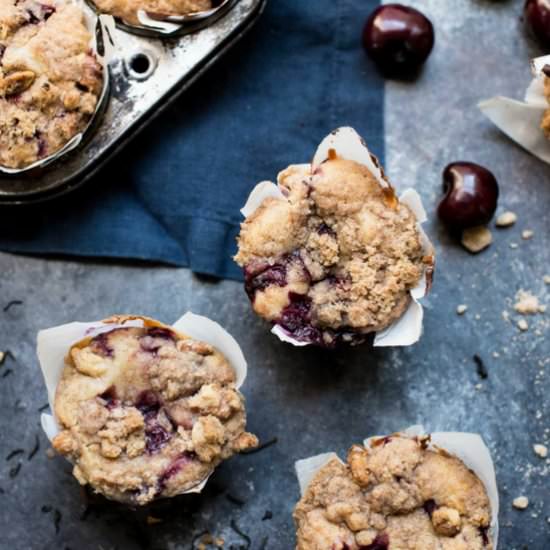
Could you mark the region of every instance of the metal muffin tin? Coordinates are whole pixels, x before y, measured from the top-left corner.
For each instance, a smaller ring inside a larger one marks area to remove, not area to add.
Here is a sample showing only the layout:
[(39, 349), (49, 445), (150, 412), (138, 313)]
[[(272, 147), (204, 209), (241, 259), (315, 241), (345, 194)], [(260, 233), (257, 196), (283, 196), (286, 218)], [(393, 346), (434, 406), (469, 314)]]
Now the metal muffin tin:
[(109, 98), (94, 127), (87, 134), (78, 148), (66, 154), (50, 164), (16, 175), (0, 175), (0, 205), (23, 205), (47, 200), (66, 193), (85, 183), (98, 171), (101, 166), (121, 149), (156, 115), (163, 111), (224, 53), (250, 29), (262, 12), (267, 0), (234, 0), (227, 3), (210, 18), (184, 25), (176, 32), (169, 35), (158, 33), (151, 29), (130, 27), (121, 23), (117, 25), (112, 37), (117, 52), (110, 63), (110, 91)]

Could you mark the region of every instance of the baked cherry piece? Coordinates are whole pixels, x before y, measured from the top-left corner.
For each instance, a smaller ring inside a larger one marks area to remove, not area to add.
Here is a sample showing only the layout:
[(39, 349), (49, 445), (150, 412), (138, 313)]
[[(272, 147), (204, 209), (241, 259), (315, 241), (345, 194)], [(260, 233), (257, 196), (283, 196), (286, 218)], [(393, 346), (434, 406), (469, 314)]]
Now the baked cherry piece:
[(546, 0), (526, 0), (524, 7), (525, 21), (535, 36), (543, 46), (550, 46), (550, 3)]
[(493, 216), (497, 206), (499, 191), (497, 181), (493, 174), (487, 169), (477, 164), (469, 162), (456, 162), (448, 165), (443, 172), (443, 190), (445, 194), (438, 207), (438, 215), (442, 222), (451, 229), (458, 230), (487, 223)]
[(367, 53), (382, 71), (389, 76), (408, 76), (414, 74), (426, 60), (431, 52), (434, 44), (434, 31), (433, 26), (429, 19), (416, 9), (398, 4), (387, 4), (374, 10), (366, 22), (363, 32), (363, 44)]

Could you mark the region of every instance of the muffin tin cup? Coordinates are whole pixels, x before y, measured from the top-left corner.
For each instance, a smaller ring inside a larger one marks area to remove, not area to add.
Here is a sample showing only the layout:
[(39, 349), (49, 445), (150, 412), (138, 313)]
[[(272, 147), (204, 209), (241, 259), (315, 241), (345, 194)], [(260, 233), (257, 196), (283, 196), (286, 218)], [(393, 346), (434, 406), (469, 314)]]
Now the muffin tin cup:
[[(126, 316), (94, 322), (74, 322), (43, 330), (37, 334), (37, 355), (46, 386), (51, 413), (41, 413), (40, 421), (43, 430), (50, 441), (59, 433), (59, 427), (54, 415), (54, 404), (56, 391), (65, 365), (65, 359), (71, 347), (85, 338), (90, 337), (122, 327), (143, 327), (145, 318), (137, 316)], [(247, 376), (247, 364), (243, 353), (238, 343), (221, 325), (206, 317), (187, 312), (172, 325), (173, 329), (182, 334), (207, 343), (211, 345), (224, 355), (236, 372), (236, 388), (240, 389)], [(210, 475), (195, 486), (182, 494), (201, 492), (208, 480)]]
[(478, 106), (482, 113), (506, 135), (533, 155), (547, 163), (550, 163), (550, 141), (545, 135), (540, 127), (540, 123), (545, 112), (550, 107), (544, 93), (544, 76), (543, 69), (545, 65), (550, 64), (550, 54), (531, 60), (531, 66), (534, 77), (526, 91), (524, 101), (520, 101), (502, 96), (497, 96), (479, 103)]
[[(411, 299), (408, 308), (400, 318), (382, 331), (375, 334), (373, 347), (408, 346), (417, 342), (421, 338), (423, 323), (423, 309), (420, 301), (430, 289), (435, 263), (433, 246), (421, 225), (428, 219), (420, 197), (414, 189), (410, 188), (405, 190), (399, 198), (400, 202), (407, 205), (417, 218), (417, 228), (422, 243), (424, 256), (429, 259), (431, 264), (427, 265), (417, 286), (410, 291)], [(338, 157), (363, 164), (375, 177), (382, 187), (393, 190), (377, 159), (368, 149), (365, 143), (353, 128), (342, 127), (329, 134), (320, 144), (311, 163), (312, 172), (330, 157), (331, 152), (335, 152)], [(287, 199), (279, 187), (274, 182), (264, 181), (255, 186), (240, 213), (246, 218), (252, 215), (266, 198)], [(275, 325), (271, 332), (281, 340), (296, 346), (306, 346), (312, 344), (294, 339), (279, 325)]]
[(86, 25), (92, 37), (90, 44), (90, 48), (95, 54), (103, 69), (103, 84), (102, 91), (98, 99), (95, 111), (84, 129), (69, 140), (63, 147), (53, 154), (22, 168), (16, 169), (0, 166), (0, 174), (5, 174), (11, 176), (20, 175), (38, 170), (47, 166), (80, 146), (83, 141), (90, 136), (106, 108), (109, 101), (110, 79), (109, 64), (113, 57), (114, 51), (111, 37), (114, 26), (114, 19), (110, 16), (102, 15), (96, 17), (84, 11)]
[[(498, 517), (499, 513), (499, 497), (494, 466), (489, 450), (480, 435), (472, 433), (454, 432), (435, 432), (430, 434), (430, 440), (428, 448), (435, 451), (441, 450), (457, 457), (471, 470), (475, 473), (485, 487), (491, 506), (491, 522), (490, 531), (493, 542), (493, 550), (497, 550), (499, 531)], [(295, 469), (302, 497), (316, 473), (334, 458), (344, 463), (335, 452), (328, 452), (300, 460), (295, 462)], [(426, 431), (422, 425), (414, 425), (398, 433), (411, 437), (426, 435)], [(388, 436), (375, 436), (364, 440), (363, 445), (368, 449), (374, 441)]]

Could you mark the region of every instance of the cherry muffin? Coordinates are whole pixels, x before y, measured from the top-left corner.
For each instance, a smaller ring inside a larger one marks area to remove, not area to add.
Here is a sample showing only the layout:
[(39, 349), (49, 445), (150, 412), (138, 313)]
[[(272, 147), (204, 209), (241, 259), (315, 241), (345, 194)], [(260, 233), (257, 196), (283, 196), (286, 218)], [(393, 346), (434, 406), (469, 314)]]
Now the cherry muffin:
[(181, 16), (204, 11), (209, 10), (214, 7), (215, 2), (212, 0), (92, 0), (100, 11), (117, 17), (130, 24), (139, 25), (138, 11), (142, 10), (154, 16)]
[(410, 207), (398, 199), (392, 187), (365, 164), (343, 157), (333, 149), (322, 163), (308, 165), (292, 165), (278, 175), (279, 196), (269, 196), (249, 215), (241, 227), (235, 261), (244, 269), (245, 289), (256, 313), (270, 322), (295, 341), (329, 347), (341, 342), (356, 344), (364, 341), (368, 334), (384, 330), (402, 316), (411, 302), (411, 290), (421, 283), (425, 271), (433, 261), (432, 256), (427, 256), (416, 216)]
[(297, 527), (297, 550), (492, 550), (494, 544), (490, 533), (491, 507), (485, 487), (478, 477), (458, 458), (442, 450), (429, 447), (429, 436), (413, 437), (397, 434), (372, 441), (369, 448), (354, 445), (350, 450), (345, 464), (335, 457), (316, 473), (293, 512)]
[[(90, 484), (93, 489), (109, 498), (131, 504), (143, 505), (156, 498), (173, 496), (197, 488), (221, 461), (236, 453), (257, 446), (257, 438), (245, 430), (246, 417), (244, 399), (236, 387), (236, 373), (223, 355), (210, 345), (190, 338), (161, 323), (144, 318), (143, 326), (119, 326), (95, 336), (86, 338), (72, 346), (68, 353), (55, 397), (54, 410), (61, 432), (52, 440), (53, 447), (73, 462), (75, 478), (82, 484)], [(105, 321), (109, 323), (125, 323), (130, 317), (116, 317)]]
[(76, 135), (85, 129), (95, 111), (103, 86), (103, 68), (90, 49), (91, 35), (86, 26), (82, 10), (74, 5), (46, 0), (3, 0), (0, 4), (0, 165), (9, 168), (20, 169), (54, 154)]

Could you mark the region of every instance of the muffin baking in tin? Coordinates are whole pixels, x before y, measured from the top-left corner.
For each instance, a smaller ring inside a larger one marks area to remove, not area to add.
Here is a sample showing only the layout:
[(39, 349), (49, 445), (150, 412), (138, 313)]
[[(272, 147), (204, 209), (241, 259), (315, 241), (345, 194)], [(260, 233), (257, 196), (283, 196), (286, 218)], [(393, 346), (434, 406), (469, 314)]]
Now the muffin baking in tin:
[[(143, 505), (154, 499), (189, 492), (205, 481), (219, 463), (234, 454), (255, 447), (257, 438), (245, 430), (246, 417), (244, 399), (237, 387), (237, 373), (225, 356), (210, 344), (189, 337), (168, 326), (148, 318), (120, 316), (103, 321), (103, 331), (76, 342), (68, 349), (63, 370), (55, 392), (54, 410), (59, 429), (52, 442), (54, 449), (74, 463), (73, 472), (78, 481), (111, 499), (131, 504)], [(134, 319), (142, 321), (135, 327)]]
[(105, 83), (103, 68), (94, 52), (90, 48), (92, 37), (81, 9), (72, 3), (55, 1), (38, 2), (34, 0), (3, 0), (0, 6), (0, 166), (13, 169), (22, 169), (50, 157), (63, 148), (71, 139), (86, 129), (97, 108)]

